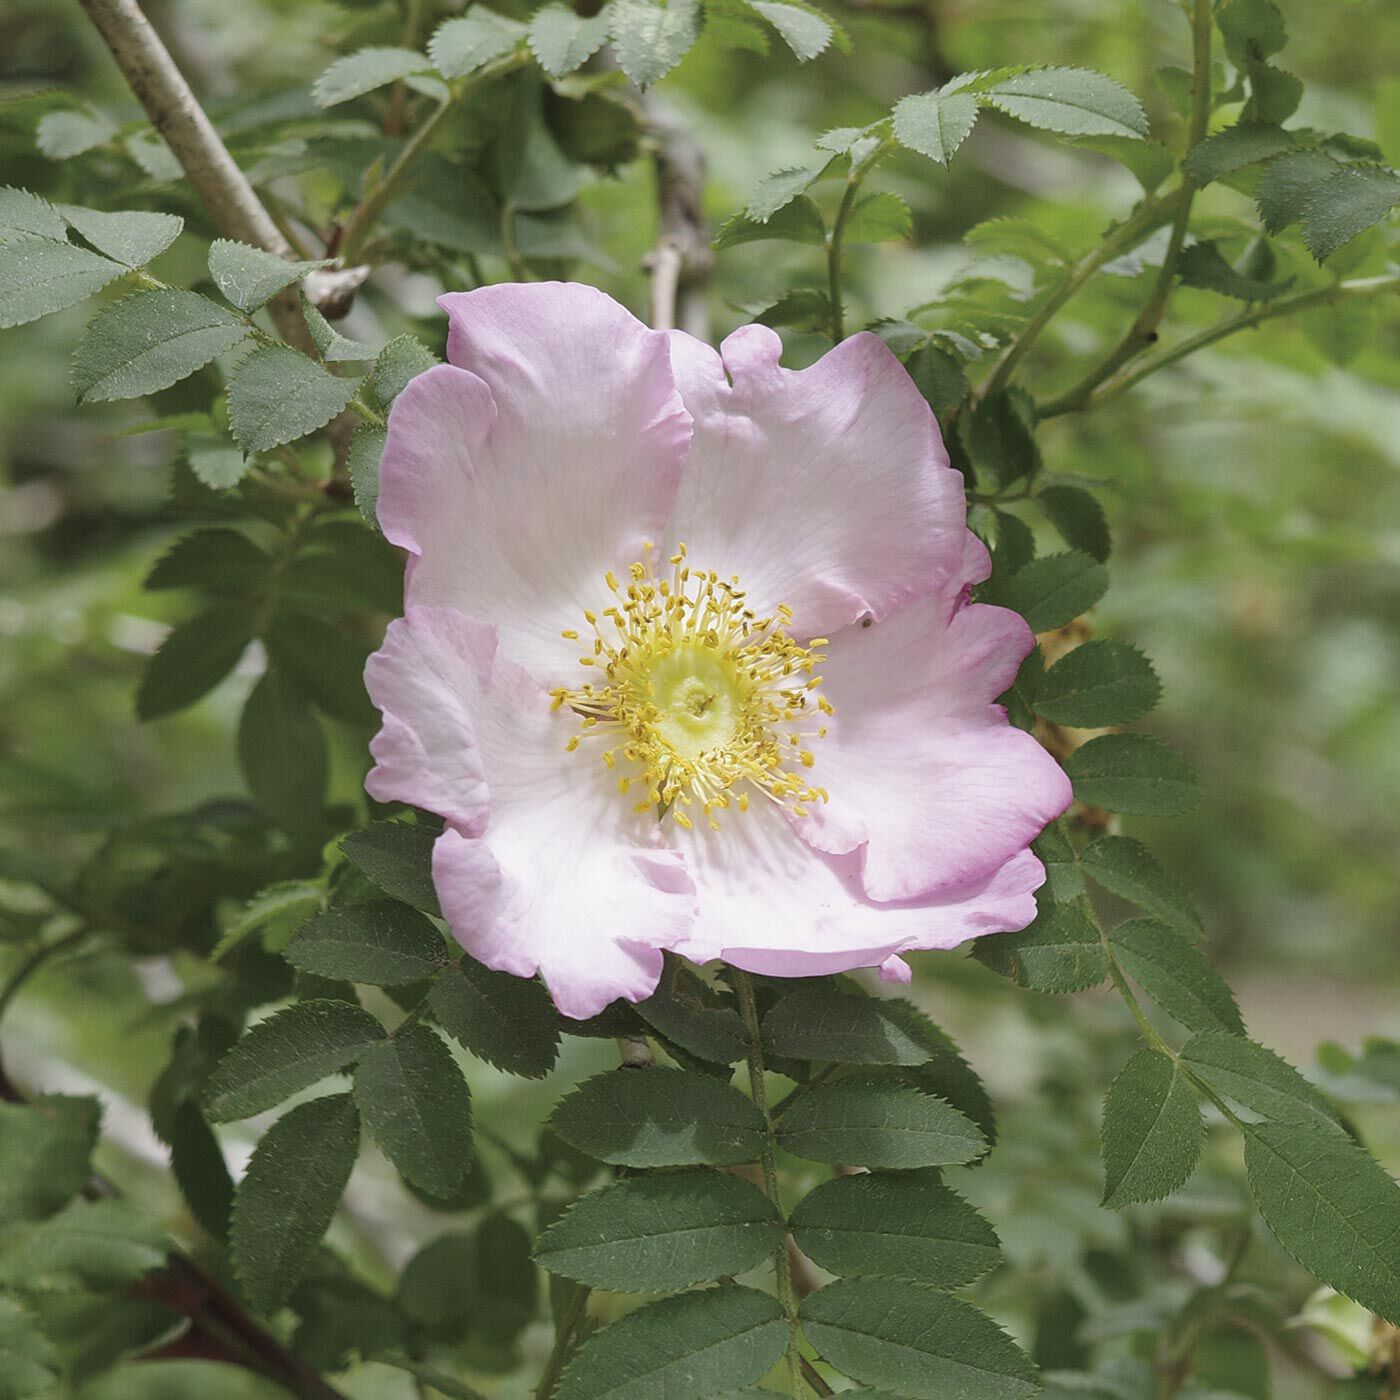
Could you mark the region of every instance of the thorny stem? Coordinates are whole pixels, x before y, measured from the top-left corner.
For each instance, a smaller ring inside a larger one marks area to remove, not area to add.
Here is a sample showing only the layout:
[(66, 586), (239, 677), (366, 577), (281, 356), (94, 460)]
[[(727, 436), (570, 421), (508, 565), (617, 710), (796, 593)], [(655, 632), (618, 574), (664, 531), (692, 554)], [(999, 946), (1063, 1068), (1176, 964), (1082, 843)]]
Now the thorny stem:
[[(735, 985), (742, 1017), (748, 1037), (747, 1060), (751, 1095), (764, 1120), (765, 1126), (760, 1160), (765, 1192), (781, 1217), (782, 1205), (777, 1175), (774, 1135), (771, 1116), (768, 1109), (761, 1035), (752, 981), (748, 972), (735, 968)], [(778, 1298), (788, 1325), (786, 1356), (792, 1395), (801, 1398), (805, 1393), (803, 1381), (802, 1360), (798, 1342), (797, 1303), (785, 1234), (773, 1256)]]

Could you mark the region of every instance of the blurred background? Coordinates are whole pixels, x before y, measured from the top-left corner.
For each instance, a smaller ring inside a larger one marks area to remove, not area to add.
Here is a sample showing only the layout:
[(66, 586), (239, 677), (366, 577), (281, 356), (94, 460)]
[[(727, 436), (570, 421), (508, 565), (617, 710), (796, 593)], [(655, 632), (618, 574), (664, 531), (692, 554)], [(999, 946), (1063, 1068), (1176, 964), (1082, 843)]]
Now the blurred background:
[[(1368, 1036), (1400, 1036), (1400, 303), (1299, 325), (1276, 322), (1162, 373), (1101, 411), (1058, 419), (1043, 436), (1049, 470), (1096, 485), (1113, 525), (1112, 589), (1092, 620), (1097, 631), (1140, 643), (1163, 675), (1165, 699), (1148, 723), (1192, 759), (1205, 780), (1201, 808), (1175, 822), (1130, 822), (1193, 892), (1204, 914), (1214, 960), (1236, 990), (1252, 1034), (1337, 1084)], [(141, 578), (191, 516), (170, 507), (174, 435), (140, 431), (152, 405), (74, 406), (66, 371), (88, 305), (0, 335), (0, 846), (74, 864), (127, 824), (241, 792), (232, 734), (256, 659), (189, 712), (142, 726), (132, 699), (146, 657), (189, 605), (179, 594), (143, 594)], [(803, 66), (778, 47), (768, 58), (700, 43), (659, 91), (692, 130), (709, 163), (706, 209), (716, 229), (766, 173), (807, 158), (821, 130), (876, 120), (898, 99), (966, 69), (1027, 62), (1092, 65), (1142, 94), (1154, 123), (1172, 118), (1153, 73), (1185, 61), (1185, 22), (1170, 0), (858, 0), (833, 7), (854, 41)], [(1094, 1099), (1129, 1043), (1117, 1010), (1089, 994), (1062, 1003), (1019, 993), (953, 955), (923, 959), (916, 991), (959, 1038), (1005, 1108), (1011, 1159), (977, 1180), (1016, 1262), (1050, 1264), (1123, 1245), (1123, 1221), (1096, 1209), (1095, 1163), (1043, 1210), (1016, 1185), (1094, 1134)], [(905, 153), (880, 175), (913, 209), (913, 237), (851, 252), (852, 324), (907, 316), (968, 271), (964, 232), (988, 217), (1029, 218), (1073, 249), (1086, 248), (1139, 194), (1127, 172), (988, 115), (950, 172)], [(247, 168), (266, 162), (267, 188), (296, 179), (329, 209), (358, 136), (354, 107), (333, 109), (332, 143), (309, 153), (294, 124), (313, 115), (307, 84), (339, 51), (394, 38), (393, 7), (303, 0), (153, 0), (147, 7)], [(164, 960), (98, 954), (45, 972), (14, 1014), (9, 1072), (52, 1089), (104, 1086), (123, 1161), (162, 1158), (138, 1106), (166, 1055), (179, 981)], [(138, 112), (73, 0), (7, 0), (0, 15), (0, 181), (71, 199), (70, 170), (35, 145), (48, 91), (92, 105), (93, 120), (121, 126)], [(1291, 40), (1280, 61), (1308, 81), (1297, 123), (1370, 135), (1400, 164), (1400, 9), (1390, 0), (1282, 0)], [(649, 163), (621, 158), (611, 172), (589, 165), (570, 226), (571, 269), (646, 315), (644, 255), (657, 238)], [(509, 276), (504, 259), (444, 238), (434, 265), (387, 262), (340, 329), (373, 344), (407, 329), (442, 348), (432, 296), (460, 275)], [(821, 284), (821, 252), (768, 242), (720, 253), (711, 292), (715, 333), (723, 333), (794, 286)], [(1128, 322), (1135, 292), (1110, 276), (1063, 314), (1028, 366), (1033, 390), (1054, 390)], [(433, 1222), (388, 1190), (360, 1189), (347, 1231), (395, 1264)], [(526, 1133), (558, 1091), (473, 1071), (477, 1096)], [(111, 155), (112, 180), (130, 183), (133, 207), (187, 207), (178, 182)], [(1372, 1084), (1374, 1147), (1400, 1162), (1400, 1126), (1382, 1088)], [(332, 794), (354, 811), (364, 754), (343, 734)], [(1218, 314), (1207, 293), (1183, 291), (1163, 336)], [(1059, 1124), (1035, 1109), (1055, 1074), (1065, 1096), (1084, 1086), (1083, 1102)], [(198, 280), (201, 247), (183, 239), (168, 255), (171, 281)], [(446, 205), (430, 188), (402, 218), (421, 232)], [(27, 913), (19, 889), (0, 882), (0, 918), (17, 928)], [(198, 378), (156, 398), (163, 415), (208, 392)], [(1235, 190), (1211, 187), (1206, 207), (1226, 219), (1248, 206)], [(574, 1041), (570, 1070), (608, 1063), (609, 1046)], [(1054, 1314), (1039, 1313), (1045, 1348), (1053, 1365)], [(821, 346), (793, 335), (794, 363)], [(159, 1176), (127, 1172), (160, 1200)]]

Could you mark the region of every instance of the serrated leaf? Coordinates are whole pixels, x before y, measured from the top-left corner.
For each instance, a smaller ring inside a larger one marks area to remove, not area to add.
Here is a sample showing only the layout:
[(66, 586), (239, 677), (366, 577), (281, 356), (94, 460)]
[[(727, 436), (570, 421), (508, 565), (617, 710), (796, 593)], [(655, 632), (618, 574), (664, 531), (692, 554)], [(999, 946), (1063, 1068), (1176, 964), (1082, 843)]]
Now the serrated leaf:
[(770, 23), (799, 61), (808, 61), (818, 56), (831, 44), (834, 29), (827, 20), (810, 10), (778, 0), (750, 0), (750, 7)]
[(1195, 1169), (1204, 1143), (1204, 1125), (1194, 1093), (1173, 1060), (1152, 1049), (1136, 1052), (1111, 1083), (1104, 1107), (1102, 1132), (1105, 1175), (1104, 1205), (1115, 1208), (1161, 1200), (1181, 1187)]
[(348, 834), (340, 841), (340, 848), (361, 873), (393, 899), (401, 901), (434, 916), (441, 914), (432, 874), (432, 852), (437, 834), (431, 827), (399, 821), (380, 821)]
[(663, 5), (647, 0), (613, 0), (611, 6), (614, 49), (622, 71), (642, 89), (650, 86), (671, 71), (687, 53), (699, 35), (699, 8), (695, 0), (667, 0)]
[(21, 325), (79, 303), (129, 270), (119, 263), (64, 241), (35, 234), (22, 233), (8, 234), (0, 244), (0, 329)]
[(1241, 66), (1250, 60), (1265, 58), (1280, 51), (1287, 41), (1283, 16), (1272, 0), (1229, 0), (1219, 10), (1216, 20), (1232, 61)]
[(757, 1160), (762, 1146), (763, 1116), (750, 1100), (733, 1087), (705, 1074), (662, 1068), (616, 1070), (595, 1075), (562, 1100), (548, 1120), (552, 1129), (571, 1146), (601, 1161), (617, 1165), (644, 1167), (714, 1164), (725, 1165)]
[(1145, 138), (1148, 134), (1147, 119), (1139, 100), (1116, 80), (1092, 70), (1046, 66), (1003, 79), (981, 93), (981, 100), (1010, 116), (1038, 128), (1072, 136), (1110, 136)]
[(371, 425), (361, 425), (352, 437), (348, 458), (348, 469), (356, 503), (366, 523), (377, 529), (377, 504), (379, 492), (379, 467), (387, 436), (386, 429)]
[(866, 1073), (828, 1081), (805, 1091), (784, 1113), (776, 1126), (779, 1146), (795, 1155), (817, 1161), (899, 1169), (957, 1164), (973, 1161), (987, 1149), (983, 1133), (960, 1110), (898, 1078), (873, 1075)]
[[(363, 729), (378, 723), (378, 715), (365, 692), (363, 674), (369, 648), (362, 640), (316, 617), (296, 611), (282, 610), (263, 639), (270, 659), (301, 693), (330, 716)], [(295, 565), (291, 575), (298, 577)]]
[(894, 999), (883, 1003), (889, 1012), (912, 1038), (925, 1048), (930, 1058), (923, 1064), (906, 1068), (901, 1077), (951, 1104), (974, 1122), (983, 1133), (989, 1146), (996, 1141), (996, 1113), (983, 1083), (951, 1037), (908, 1000)]
[(824, 245), (826, 236), (825, 222), (816, 204), (805, 195), (799, 195), (761, 222), (744, 213), (735, 214), (724, 223), (713, 241), (713, 246), (718, 250), (753, 241), (778, 240), (814, 245)]
[(967, 395), (968, 383), (964, 369), (955, 357), (933, 344), (926, 344), (915, 350), (906, 363), (906, 367), (917, 388), (936, 414), (946, 413), (960, 404)]
[(607, 8), (590, 17), (581, 16), (562, 4), (549, 4), (537, 11), (531, 20), (529, 28), (529, 45), (544, 70), (557, 78), (577, 69), (607, 41), (611, 15)]
[(72, 359), (71, 384), (80, 403), (131, 398), (158, 392), (189, 376), (245, 338), (248, 328), (213, 302), (192, 292), (167, 289), (138, 292), (104, 308), (85, 329)]
[(909, 207), (901, 197), (891, 192), (879, 192), (862, 197), (853, 207), (845, 225), (844, 236), (848, 243), (870, 243), (904, 239), (912, 232), (912, 217)]
[(1087, 804), (1131, 815), (1174, 816), (1190, 810), (1200, 798), (1200, 783), (1194, 771), (1183, 758), (1154, 737), (1145, 734), (1129, 733), (1105, 735), (1087, 742), (1070, 755), (1063, 765), (1074, 786), (1075, 795)]
[(151, 658), (136, 693), (136, 713), (144, 722), (188, 707), (214, 688), (235, 667), (252, 638), (252, 619), (243, 609), (216, 607), (174, 628)]
[(941, 89), (922, 94), (908, 96), (900, 100), (893, 109), (893, 134), (900, 144), (945, 166), (970, 133), (978, 115), (979, 105), (976, 96), (967, 92), (953, 92)]
[(831, 307), (826, 293), (815, 289), (798, 289), (784, 295), (765, 309), (755, 314), (752, 319), (756, 323), (772, 327), (783, 326), (812, 331), (825, 329), (831, 322)]
[(320, 913), (303, 925), (285, 949), (285, 957), (297, 968), (321, 977), (379, 986), (399, 986), (431, 978), (447, 964), (447, 949), (435, 926), (422, 914), (395, 900), (378, 900), (338, 906)]
[(1400, 1269), (1400, 1186), (1356, 1143), (1344, 1135), (1301, 1123), (1269, 1122), (1245, 1125), (1245, 1159), (1250, 1185), (1262, 1216), (1286, 1251), (1316, 1277), (1388, 1321), (1400, 1323)]
[(285, 830), (295, 835), (318, 830), (325, 799), (329, 760), (324, 731), (307, 704), (278, 668), (272, 667), (257, 681), (243, 708), (238, 732), (237, 747), (241, 771), (255, 801)]
[(236, 486), (246, 473), (249, 463), (242, 451), (223, 434), (190, 432), (186, 435), (185, 454), (193, 475), (203, 484), (213, 490), (229, 490)]
[(906, 1030), (890, 1002), (862, 995), (847, 994), (826, 986), (815, 986), (784, 995), (762, 1020), (762, 1036), (769, 1054), (802, 1060), (827, 1060), (866, 1065), (921, 1065), (931, 1057), (928, 1048)]
[(551, 1070), (559, 1053), (560, 1019), (547, 992), (540, 982), (489, 969), (467, 957), (459, 965), (439, 978), (428, 993), (432, 1014), (445, 1031), (477, 1057), (505, 1072), (529, 1078), (541, 1078)]
[(1084, 728), (1095, 728), (1132, 722), (1145, 716), (1159, 700), (1162, 687), (1151, 664), (1139, 650), (1127, 643), (1110, 640), (1090, 640), (1071, 650), (1046, 670), (1038, 685), (1034, 703), (1037, 712), (1054, 723)]
[(250, 245), (220, 238), (211, 244), (208, 256), (208, 269), (217, 289), (232, 305), (246, 312), (255, 311), (278, 293), (298, 282), (311, 271), (328, 265), (327, 261), (289, 261)]
[(1249, 302), (1270, 300), (1287, 290), (1293, 283), (1292, 277), (1274, 282), (1244, 275), (1228, 263), (1214, 242), (1206, 240), (1195, 243), (1183, 250), (1178, 261), (1178, 273), (1184, 285), (1210, 290), (1235, 299)]
[(1041, 459), (1038, 443), (1017, 399), (1011, 394), (999, 392), (976, 402), (965, 422), (964, 442), (979, 476), (984, 474), (1003, 488), (1025, 477), (1032, 476), (1040, 469)]
[(973, 945), (973, 955), (990, 968), (1033, 990), (1061, 993), (1083, 990), (1101, 983), (1109, 973), (1099, 929), (1076, 907), (1068, 904), (1053, 904), (1046, 908), (1043, 904), (1035, 921), (1025, 930), (979, 938)]
[(366, 47), (336, 60), (318, 77), (312, 87), (312, 96), (317, 105), (324, 109), (353, 99), (414, 74), (426, 71), (430, 66), (428, 59), (421, 52), (399, 47)]
[(1111, 542), (1106, 517), (1098, 500), (1087, 491), (1077, 487), (1053, 485), (1042, 488), (1032, 498), (1068, 546), (1102, 563), (1107, 560), (1111, 551)]
[(362, 362), (374, 359), (379, 352), (364, 343), (347, 338), (334, 328), (320, 311), (303, 292), (301, 297), (302, 311), (314, 344), (321, 359), (327, 363)]
[(0, 1400), (50, 1400), (60, 1393), (60, 1361), (56, 1349), (40, 1329), (39, 1320), (12, 1298), (0, 1297)]
[(0, 239), (9, 239), (18, 234), (31, 234), (62, 242), (67, 236), (65, 221), (47, 201), (27, 190), (4, 185), (0, 190)]
[(95, 1098), (47, 1095), (25, 1105), (0, 1103), (0, 1227), (21, 1221), (45, 1218), (60, 1209), (86, 1186), (91, 1172), (90, 1159), (97, 1140), (101, 1109)]
[(1293, 138), (1279, 126), (1266, 123), (1241, 122), (1207, 138), (1192, 149), (1183, 163), (1183, 171), (1196, 185), (1205, 185), (1225, 175), (1292, 150)]
[(1366, 229), (1386, 218), (1400, 202), (1400, 174), (1380, 167), (1352, 166), (1338, 171), (1312, 188), (1304, 201), (1301, 223), (1304, 240), (1317, 262), (1322, 262)]
[(780, 1306), (770, 1295), (732, 1284), (715, 1288), (679, 1294), (633, 1312), (595, 1334), (578, 1350), (556, 1390), (558, 1400), (702, 1400), (759, 1380), (783, 1354), (787, 1333)]
[(1196, 1031), (1219, 1030), (1242, 1035), (1245, 1028), (1231, 990), (1210, 965), (1201, 951), (1175, 930), (1153, 918), (1137, 918), (1119, 925), (1110, 932), (1110, 943), (1124, 969), (1162, 1009), (1187, 1028)]
[(35, 1292), (98, 1292), (123, 1290), (164, 1263), (169, 1246), (164, 1231), (129, 1203), (111, 1198), (93, 1202), (75, 1201), (46, 1221), (9, 1230), (0, 1244), (0, 1285)]
[(446, 20), (436, 29), (428, 46), (429, 58), (442, 76), (449, 79), (466, 76), (490, 61), (513, 51), (527, 32), (526, 26), (480, 6), (474, 6), (466, 16)]
[(104, 115), (91, 109), (85, 110), (71, 109), (46, 113), (36, 126), (36, 144), (43, 155), (54, 160), (69, 159), (106, 144), (116, 133), (116, 126)]
[(386, 1036), (378, 1020), (356, 1005), (341, 1001), (313, 1000), (301, 1002), (257, 1024), (221, 1059), (211, 1075), (202, 1099), (211, 1122), (224, 1122), (248, 1117), (274, 1107), (355, 1061), (368, 1048)]
[(1303, 150), (1284, 154), (1266, 166), (1260, 179), (1256, 194), (1257, 205), (1262, 223), (1268, 233), (1275, 234), (1302, 219), (1311, 191), (1344, 168), (1324, 152), (1313, 150)]
[(302, 1278), (333, 1217), (359, 1152), (360, 1116), (349, 1093), (312, 1100), (291, 1110), (275, 1123), (262, 1138), (237, 1189), (230, 1231), (230, 1249), (235, 1271), (247, 1300), (258, 1310), (269, 1315), (285, 1304)]
[(234, 1186), (217, 1139), (196, 1103), (184, 1102), (174, 1111), (168, 1141), (172, 1174), (186, 1203), (194, 1217), (214, 1239), (224, 1239), (227, 1234), (234, 1191)]
[(819, 1266), (841, 1276), (879, 1275), (956, 1289), (987, 1273), (1000, 1260), (1000, 1246), (994, 1230), (962, 1197), (943, 1184), (937, 1171), (892, 1172), (873, 1172), (836, 1178), (817, 1187), (796, 1206), (789, 1221), (795, 1244)]
[(265, 947), (270, 951), (277, 951), (289, 941), (296, 928), (321, 906), (325, 891), (320, 881), (277, 881), (259, 891), (225, 925), (223, 935), (209, 955), (216, 960), (253, 934), (260, 933)]
[(104, 212), (67, 204), (55, 206), (69, 225), (100, 252), (133, 269), (143, 267), (171, 245), (183, 229), (184, 221), (176, 215), (153, 212)]
[(1379, 326), (1379, 311), (1374, 302), (1362, 298), (1350, 299), (1340, 298), (1328, 304), (1311, 308), (1298, 317), (1298, 324), (1309, 344), (1334, 364), (1343, 367), (1349, 366), (1374, 338)]
[(1334, 1131), (1345, 1131), (1336, 1111), (1319, 1090), (1272, 1050), (1235, 1034), (1207, 1030), (1193, 1037), (1182, 1049), (1180, 1059), (1186, 1070), (1223, 1096), (1266, 1120), (1302, 1122)]
[(793, 167), (771, 173), (760, 182), (750, 197), (744, 212), (753, 221), (762, 224), (802, 194), (816, 179), (820, 172), (809, 167)]
[(883, 1386), (913, 1400), (1024, 1400), (1038, 1389), (1033, 1365), (997, 1324), (970, 1304), (929, 1287), (898, 1279), (844, 1279), (809, 1294), (798, 1311), (803, 1329), (822, 1357), (850, 1377), (874, 1386)]
[(473, 1156), (472, 1100), (468, 1085), (446, 1045), (430, 1028), (417, 1024), (369, 1048), (361, 1058), (354, 1075), (354, 1099), (370, 1133), (403, 1177), (433, 1196), (447, 1197), (459, 1187)]
[(372, 380), (378, 400), (387, 408), (412, 379), (441, 362), (414, 335), (406, 334), (389, 341), (376, 357)]
[(262, 452), (297, 439), (324, 426), (346, 408), (356, 392), (357, 381), (333, 376), (310, 358), (284, 345), (261, 346), (239, 362), (230, 379), (228, 399), (231, 432), (247, 454)]
[(772, 1203), (756, 1186), (731, 1174), (700, 1168), (637, 1175), (583, 1197), (541, 1235), (534, 1255), (550, 1271), (595, 1287), (624, 1292), (666, 1292), (700, 1282), (739, 1275), (773, 1254), (783, 1238), (783, 1225)]
[(1158, 864), (1151, 851), (1133, 838), (1105, 834), (1084, 850), (1079, 858), (1082, 868), (1099, 885), (1168, 924), (1189, 940), (1197, 943), (1204, 935), (1199, 913), (1182, 885)]
[(636, 1005), (637, 1014), (675, 1045), (688, 1053), (717, 1064), (732, 1064), (748, 1054), (748, 1039), (742, 1020), (732, 1004), (724, 999), (674, 955), (667, 954), (664, 971), (654, 994)]
[(1105, 594), (1109, 577), (1103, 565), (1087, 554), (1072, 551), (1033, 560), (1009, 578), (995, 601), (1020, 612), (1035, 633), (1043, 632), (1064, 626), (1093, 607)]

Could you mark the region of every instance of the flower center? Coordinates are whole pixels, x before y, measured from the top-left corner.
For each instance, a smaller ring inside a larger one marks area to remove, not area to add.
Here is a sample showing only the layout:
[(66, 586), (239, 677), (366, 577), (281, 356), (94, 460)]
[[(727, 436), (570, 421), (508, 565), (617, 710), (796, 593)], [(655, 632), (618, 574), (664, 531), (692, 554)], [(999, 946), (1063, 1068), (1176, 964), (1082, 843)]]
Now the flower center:
[[(607, 745), (601, 759), (612, 769), (621, 755), (635, 770), (620, 772), (617, 785), (624, 795), (637, 783), (646, 789), (635, 810), (654, 809), (690, 829), (694, 807), (717, 830), (717, 812), (732, 805), (747, 811), (752, 789), (804, 816), (809, 803), (828, 800), (827, 792), (793, 769), (811, 770), (816, 758), (805, 742), (828, 732), (819, 717), (833, 713), (831, 703), (818, 693), (821, 637), (801, 645), (785, 634), (793, 613), (783, 604), (771, 616), (759, 618), (749, 607), (737, 579), (691, 568), (684, 544), (670, 559), (670, 577), (655, 577), (648, 542), (645, 561), (632, 564), (625, 587), (610, 570), (604, 577), (615, 602), (598, 613), (583, 613), (594, 637), (580, 664), (601, 671), (600, 683), (551, 691), (555, 709), (567, 706), (581, 717), (582, 732), (569, 740), (568, 751), (578, 750), (581, 740), (601, 737)], [(585, 640), (572, 628), (562, 634), (568, 640)]]

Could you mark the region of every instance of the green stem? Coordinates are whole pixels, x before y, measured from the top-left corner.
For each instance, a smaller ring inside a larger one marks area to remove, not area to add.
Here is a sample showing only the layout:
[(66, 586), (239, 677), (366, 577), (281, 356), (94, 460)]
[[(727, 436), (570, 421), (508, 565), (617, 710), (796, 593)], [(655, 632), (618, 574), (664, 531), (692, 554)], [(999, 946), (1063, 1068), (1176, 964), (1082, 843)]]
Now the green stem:
[[(751, 1096), (764, 1119), (765, 1127), (760, 1160), (765, 1192), (779, 1214), (783, 1214), (776, 1164), (775, 1138), (771, 1114), (768, 1109), (761, 1033), (751, 977), (747, 972), (736, 968), (734, 983), (749, 1043), (747, 1059)], [(805, 1393), (802, 1375), (802, 1359), (798, 1342), (797, 1302), (785, 1232), (773, 1256), (778, 1299), (788, 1323), (788, 1340), (786, 1355), (792, 1395), (800, 1399)]]
[(377, 427), (386, 427), (386, 420), (384, 416), (369, 408), (358, 395), (351, 400), (350, 407), (370, 424)]
[(568, 1302), (556, 1325), (554, 1342), (539, 1384), (535, 1391), (535, 1400), (550, 1400), (566, 1365), (573, 1337), (585, 1313), (590, 1291), (587, 1285), (575, 1284)]
[(828, 269), (832, 340), (838, 344), (844, 337), (844, 311), (841, 286), (843, 246), (845, 227), (865, 170), (854, 165), (847, 177), (846, 186), (828, 241)]
[(1270, 320), (1292, 315), (1354, 297), (1364, 297), (1400, 290), (1400, 275), (1390, 274), (1333, 283), (1328, 286), (1261, 304), (1209, 327), (1185, 339), (1130, 371), (1106, 383), (1080, 400), (1067, 393), (1041, 406), (1039, 412), (1042, 419), (1097, 406), (1116, 399), (1150, 375), (1240, 331), (1252, 328)]
[(80, 942), (90, 934), (90, 928), (86, 924), (50, 943), (37, 948), (23, 961), (0, 991), (0, 1020), (4, 1017), (14, 999), (33, 975), (53, 956), (64, 951)]

